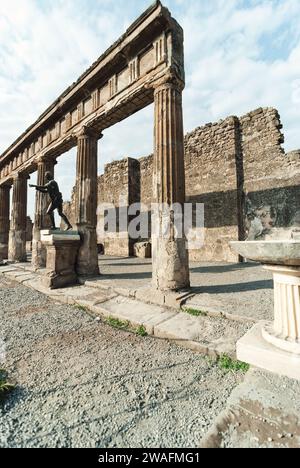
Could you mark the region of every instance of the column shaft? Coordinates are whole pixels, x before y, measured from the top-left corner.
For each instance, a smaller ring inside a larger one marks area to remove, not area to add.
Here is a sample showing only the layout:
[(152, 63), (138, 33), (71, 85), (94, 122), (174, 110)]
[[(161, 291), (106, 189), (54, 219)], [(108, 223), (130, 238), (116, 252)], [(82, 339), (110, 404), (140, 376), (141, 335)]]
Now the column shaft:
[[(182, 109), (182, 92), (177, 83), (164, 83), (155, 88), (155, 127), (154, 176), (153, 180), (154, 198), (156, 205), (155, 213), (152, 224), (153, 228), (152, 238), (153, 248), (153, 278), (154, 288), (165, 290), (175, 290), (189, 286), (189, 263), (184, 228), (181, 235), (176, 235), (174, 214), (171, 208), (176, 204), (181, 207), (181, 214), (176, 212), (176, 223), (181, 222), (183, 227), (184, 216), (183, 212), (185, 200), (184, 139)], [(169, 225), (169, 233), (164, 232), (166, 225)]]
[(8, 252), (9, 230), (9, 218), (10, 196), (10, 186), (1, 185), (0, 188), (0, 262), (8, 258)]
[(81, 245), (78, 256), (77, 265), (77, 273), (81, 275), (95, 275), (99, 274), (98, 260), (97, 239), (96, 229), (97, 223), (97, 141), (99, 136), (89, 130), (84, 130), (78, 138), (77, 168), (75, 206), (77, 228), (81, 237)]
[[(34, 228), (33, 233), (32, 256), (32, 263), (35, 268), (44, 268), (46, 265), (46, 248), (41, 242), (41, 238), (40, 231), (44, 229), (50, 229), (51, 227), (50, 217), (46, 213), (50, 200), (49, 195), (36, 191), (35, 207)], [(49, 170), (54, 176), (54, 167), (57, 162), (53, 159), (43, 159), (38, 162), (37, 173), (37, 185), (40, 186), (45, 185), (45, 175)]]
[(22, 262), (26, 261), (26, 226), (27, 204), (27, 175), (19, 174), (14, 178), (13, 185), (13, 189), (12, 210), (10, 227), (9, 238), (9, 260), (15, 262)]

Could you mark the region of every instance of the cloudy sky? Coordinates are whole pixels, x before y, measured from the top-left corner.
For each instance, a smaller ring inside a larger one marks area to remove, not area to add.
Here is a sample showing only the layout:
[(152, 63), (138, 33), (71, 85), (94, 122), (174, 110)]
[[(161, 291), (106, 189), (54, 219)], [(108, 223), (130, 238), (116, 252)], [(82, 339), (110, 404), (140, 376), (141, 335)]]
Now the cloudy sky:
[[(300, 96), (300, 0), (163, 0), (165, 4), (184, 28), (187, 84), (184, 96), (185, 131), (189, 131), (200, 125), (221, 119), (229, 115), (240, 115), (261, 106), (277, 107), (282, 117), (286, 139), (285, 148), (289, 150), (300, 148), (299, 116)], [(72, 82), (115, 40), (121, 35), (131, 22), (152, 3), (148, 0), (0, 0), (0, 154), (45, 110), (45, 108)], [(139, 156), (151, 154), (153, 144), (153, 110), (152, 106), (125, 121), (104, 132), (104, 136), (99, 145), (99, 173), (105, 163), (127, 156)], [(58, 177), (65, 199), (69, 198), (75, 175), (75, 154), (74, 150), (60, 158), (57, 168)], [(30, 194), (29, 213), (33, 213), (33, 193)]]

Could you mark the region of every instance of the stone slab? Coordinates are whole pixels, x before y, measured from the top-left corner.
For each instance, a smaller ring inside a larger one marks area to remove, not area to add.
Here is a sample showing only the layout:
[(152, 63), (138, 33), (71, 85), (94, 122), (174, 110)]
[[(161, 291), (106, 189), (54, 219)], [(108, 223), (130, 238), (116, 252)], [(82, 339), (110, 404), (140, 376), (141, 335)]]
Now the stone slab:
[(291, 354), (273, 346), (264, 340), (262, 336), (262, 328), (267, 322), (263, 321), (256, 325), (242, 338), (237, 342), (237, 355), (238, 359), (256, 367), (284, 376), (300, 381), (300, 356), (294, 355)]
[(259, 369), (253, 367), (247, 374), (243, 383), (236, 387), (229, 398), (226, 409), (218, 416), (209, 432), (201, 442), (200, 448), (300, 448), (300, 382)]
[(0, 264), (0, 273), (5, 274), (9, 272), (13, 272), (17, 271), (17, 268), (13, 266), (1, 266)]
[(155, 327), (154, 331), (154, 335), (160, 338), (164, 338), (179, 341), (189, 347), (195, 347), (195, 343), (198, 343), (198, 347), (202, 347), (206, 354), (213, 352), (218, 355), (227, 354), (234, 357), (236, 356), (236, 343), (241, 336), (245, 333), (246, 325), (215, 318), (202, 316), (198, 317), (193, 316), (186, 313), (178, 313), (175, 317)]
[(41, 241), (48, 244), (50, 243), (52, 244), (56, 242), (64, 241), (67, 242), (80, 241), (80, 236), (78, 232), (76, 231), (41, 231)]
[(128, 321), (133, 327), (144, 326), (148, 334), (153, 335), (155, 326), (159, 324), (164, 323), (176, 315), (176, 311), (171, 311), (162, 307), (152, 305), (148, 305), (122, 296), (118, 296), (102, 304), (95, 305), (92, 309), (93, 311), (105, 316), (108, 317), (116, 318), (123, 321)]

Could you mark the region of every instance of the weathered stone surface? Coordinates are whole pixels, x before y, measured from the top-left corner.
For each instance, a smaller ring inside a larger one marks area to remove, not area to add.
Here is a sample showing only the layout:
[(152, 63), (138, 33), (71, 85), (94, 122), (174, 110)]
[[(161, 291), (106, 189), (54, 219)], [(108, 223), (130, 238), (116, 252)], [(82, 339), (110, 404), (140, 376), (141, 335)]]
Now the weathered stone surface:
[(221, 413), (206, 436), (201, 442), (200, 448), (299, 448), (300, 440), (299, 400), (300, 382), (257, 369), (252, 369), (247, 374), (244, 382), (235, 389), (228, 400), (227, 409)]
[[(159, 325), (154, 328), (154, 333), (157, 337), (175, 340), (188, 347), (194, 343), (197, 343), (203, 347), (205, 354), (210, 354), (214, 353), (218, 355), (227, 354), (234, 357), (236, 356), (236, 343), (239, 338), (243, 336), (247, 328), (244, 324), (226, 321), (225, 319), (221, 319), (203, 316), (197, 317), (192, 316), (186, 313), (179, 313), (173, 318)], [(225, 329), (225, 322), (226, 324), (226, 332)]]
[(9, 218), (10, 196), (10, 185), (2, 185), (0, 188), (0, 263), (8, 258), (8, 252), (9, 230)]
[[(97, 234), (98, 244), (104, 245), (104, 254), (111, 256), (121, 256), (128, 257), (134, 255), (134, 246), (135, 240), (130, 238), (127, 231), (128, 224), (132, 218), (128, 214), (128, 209), (132, 203), (140, 203), (140, 179), (139, 175), (140, 171), (138, 160), (127, 158), (120, 161), (116, 161), (105, 166), (104, 174), (98, 178), (98, 223)], [(108, 213), (113, 205), (116, 209), (116, 225), (113, 232), (105, 231), (105, 237), (103, 230), (103, 225), (105, 213)], [(121, 218), (125, 223), (125, 227), (121, 222)]]
[(41, 241), (45, 246), (47, 251), (46, 268), (42, 282), (44, 286), (53, 289), (62, 288), (78, 282), (76, 271), (76, 260), (80, 242), (80, 237), (78, 233), (71, 232), (47, 231), (41, 231)]
[(134, 245), (134, 256), (138, 257), (139, 258), (151, 258), (152, 254), (152, 247), (151, 242), (139, 242)]
[(231, 247), (246, 259), (252, 260), (260, 263), (278, 265), (300, 266), (300, 241), (292, 240), (272, 240), (268, 241), (255, 241), (233, 242), (230, 243)]
[(129, 322), (132, 327), (144, 326), (147, 333), (153, 335), (153, 331), (155, 326), (170, 319), (176, 315), (176, 312), (160, 307), (152, 305), (148, 305), (131, 299), (119, 296), (101, 304), (96, 304), (92, 309), (93, 311), (105, 316), (115, 318), (125, 322)]
[(15, 262), (19, 262), (26, 261), (26, 224), (27, 202), (27, 183), (28, 175), (20, 173), (14, 177), (13, 184), (12, 212), (11, 217), (9, 237), (9, 243), (8, 260)]
[(96, 228), (97, 222), (97, 170), (98, 164), (97, 157), (97, 139), (101, 136), (96, 133), (84, 128), (78, 137), (77, 169), (76, 184), (76, 201), (75, 205), (76, 221), (77, 226), (81, 239), (81, 243), (77, 260), (77, 271), (79, 275), (95, 275), (99, 272)]
[[(175, 236), (174, 216), (172, 218), (172, 207), (177, 203), (183, 208), (185, 198), (184, 155), (182, 105), (182, 89), (183, 83), (171, 81), (159, 82), (155, 90), (155, 140), (153, 186), (153, 201), (157, 204), (153, 219), (152, 233), (153, 287), (162, 290), (176, 290), (182, 288), (189, 287), (190, 283), (189, 274), (189, 262), (185, 236)], [(164, 233), (166, 222), (170, 226), (169, 233)], [(183, 210), (182, 208), (181, 218), (183, 226)], [(167, 127), (170, 132), (164, 132)]]

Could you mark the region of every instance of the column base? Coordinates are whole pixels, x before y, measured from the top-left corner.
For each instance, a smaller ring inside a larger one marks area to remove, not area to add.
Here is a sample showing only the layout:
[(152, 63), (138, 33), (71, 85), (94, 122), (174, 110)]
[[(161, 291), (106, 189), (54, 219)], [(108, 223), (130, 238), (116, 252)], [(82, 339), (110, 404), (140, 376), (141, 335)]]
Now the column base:
[(300, 355), (300, 344), (299, 340), (292, 340), (276, 333), (274, 329), (274, 323), (266, 323), (262, 328), (262, 335), (265, 340), (272, 345), (285, 351), (294, 354)]
[(274, 283), (274, 323), (265, 325), (262, 331), (264, 339), (269, 343), (285, 351), (295, 354), (300, 355), (300, 268), (296, 267), (273, 265), (267, 265), (263, 268), (273, 273)]
[(237, 344), (237, 358), (241, 361), (262, 369), (300, 381), (300, 355), (290, 353), (271, 344), (264, 339), (264, 330), (272, 327), (272, 323), (263, 321), (253, 327)]

